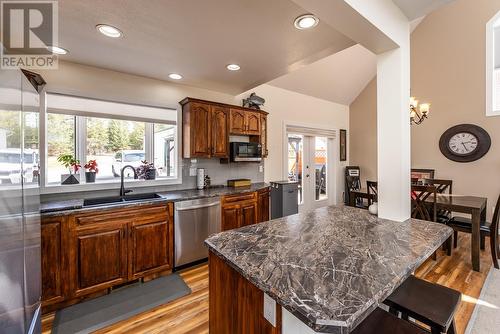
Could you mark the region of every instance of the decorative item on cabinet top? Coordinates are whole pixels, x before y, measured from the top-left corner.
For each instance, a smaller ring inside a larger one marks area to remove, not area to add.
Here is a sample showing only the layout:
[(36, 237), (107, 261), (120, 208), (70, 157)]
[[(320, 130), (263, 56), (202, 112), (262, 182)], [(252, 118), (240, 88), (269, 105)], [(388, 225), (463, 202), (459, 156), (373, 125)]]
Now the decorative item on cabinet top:
[(260, 107), (264, 105), (265, 103), (265, 99), (261, 97), (257, 96), (255, 92), (254, 92), (250, 94), (250, 96), (242, 101), (243, 107), (247, 107), (253, 109), (260, 110)]
[(248, 136), (249, 142), (260, 143), (262, 146), (262, 157), (266, 158), (268, 153), (267, 146), (267, 112), (238, 106), (215, 102), (191, 98), (188, 97), (180, 102), (183, 113), (182, 119), (183, 127), (183, 135), (182, 142), (184, 158), (219, 158), (226, 163), (230, 157), (229, 140), (229, 136), (233, 135)]

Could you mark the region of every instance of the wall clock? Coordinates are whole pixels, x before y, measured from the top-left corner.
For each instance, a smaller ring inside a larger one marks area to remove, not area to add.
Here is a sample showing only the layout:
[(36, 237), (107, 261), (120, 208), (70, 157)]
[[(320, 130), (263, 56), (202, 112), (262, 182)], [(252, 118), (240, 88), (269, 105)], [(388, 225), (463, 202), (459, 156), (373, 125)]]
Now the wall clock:
[(470, 162), (475, 161), (483, 157), (489, 150), (491, 146), (491, 139), (488, 133), (482, 128), (476, 125), (468, 124), (462, 124), (451, 127), (443, 133), (440, 139), (439, 146), (442, 154), (452, 161), (461, 162)]

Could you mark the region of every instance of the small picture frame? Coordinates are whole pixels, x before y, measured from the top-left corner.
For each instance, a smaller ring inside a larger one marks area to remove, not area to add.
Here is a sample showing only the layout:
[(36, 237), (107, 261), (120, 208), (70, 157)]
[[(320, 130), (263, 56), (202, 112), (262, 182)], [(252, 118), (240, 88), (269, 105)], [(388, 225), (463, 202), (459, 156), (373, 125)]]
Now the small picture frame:
[(347, 159), (347, 152), (346, 154), (347, 147), (347, 143), (346, 139), (347, 131), (344, 129), (340, 129), (339, 144), (340, 142), (340, 161), (346, 161)]

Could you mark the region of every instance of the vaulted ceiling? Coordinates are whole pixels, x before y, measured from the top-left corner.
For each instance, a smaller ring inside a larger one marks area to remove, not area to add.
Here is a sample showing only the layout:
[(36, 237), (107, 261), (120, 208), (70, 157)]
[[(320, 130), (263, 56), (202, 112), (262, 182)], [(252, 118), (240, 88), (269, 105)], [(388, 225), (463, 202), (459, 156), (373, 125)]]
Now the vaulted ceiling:
[[(59, 46), (69, 50), (69, 54), (62, 56), (63, 60), (169, 81), (168, 73), (180, 73), (184, 77), (179, 83), (236, 95), (268, 81), (273, 85), (341, 103), (349, 104), (374, 74), (374, 55), (331, 27), (321, 21), (315, 29), (302, 31), (294, 28), (293, 22), (296, 17), (307, 12), (290, 0), (212, 0), (208, 1), (190, 0), (150, 0), (146, 1), (128, 0), (65, 0), (59, 2)], [(410, 19), (426, 13), (451, 0), (393, 0)], [(95, 26), (101, 23), (109, 24), (122, 29), (124, 37), (116, 39), (108, 38), (98, 33)], [(225, 68), (228, 63), (238, 63), (241, 67), (241, 71), (231, 72)]]

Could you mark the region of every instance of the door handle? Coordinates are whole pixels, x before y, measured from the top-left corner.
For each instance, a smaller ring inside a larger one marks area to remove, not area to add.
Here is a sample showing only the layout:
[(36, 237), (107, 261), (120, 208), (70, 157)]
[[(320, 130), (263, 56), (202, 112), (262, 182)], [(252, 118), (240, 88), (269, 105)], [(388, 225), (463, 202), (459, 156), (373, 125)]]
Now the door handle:
[(214, 203), (203, 205), (194, 206), (182, 208), (177, 208), (174, 210), (179, 211), (184, 211), (197, 209), (210, 207), (220, 205), (220, 202), (216, 202)]

